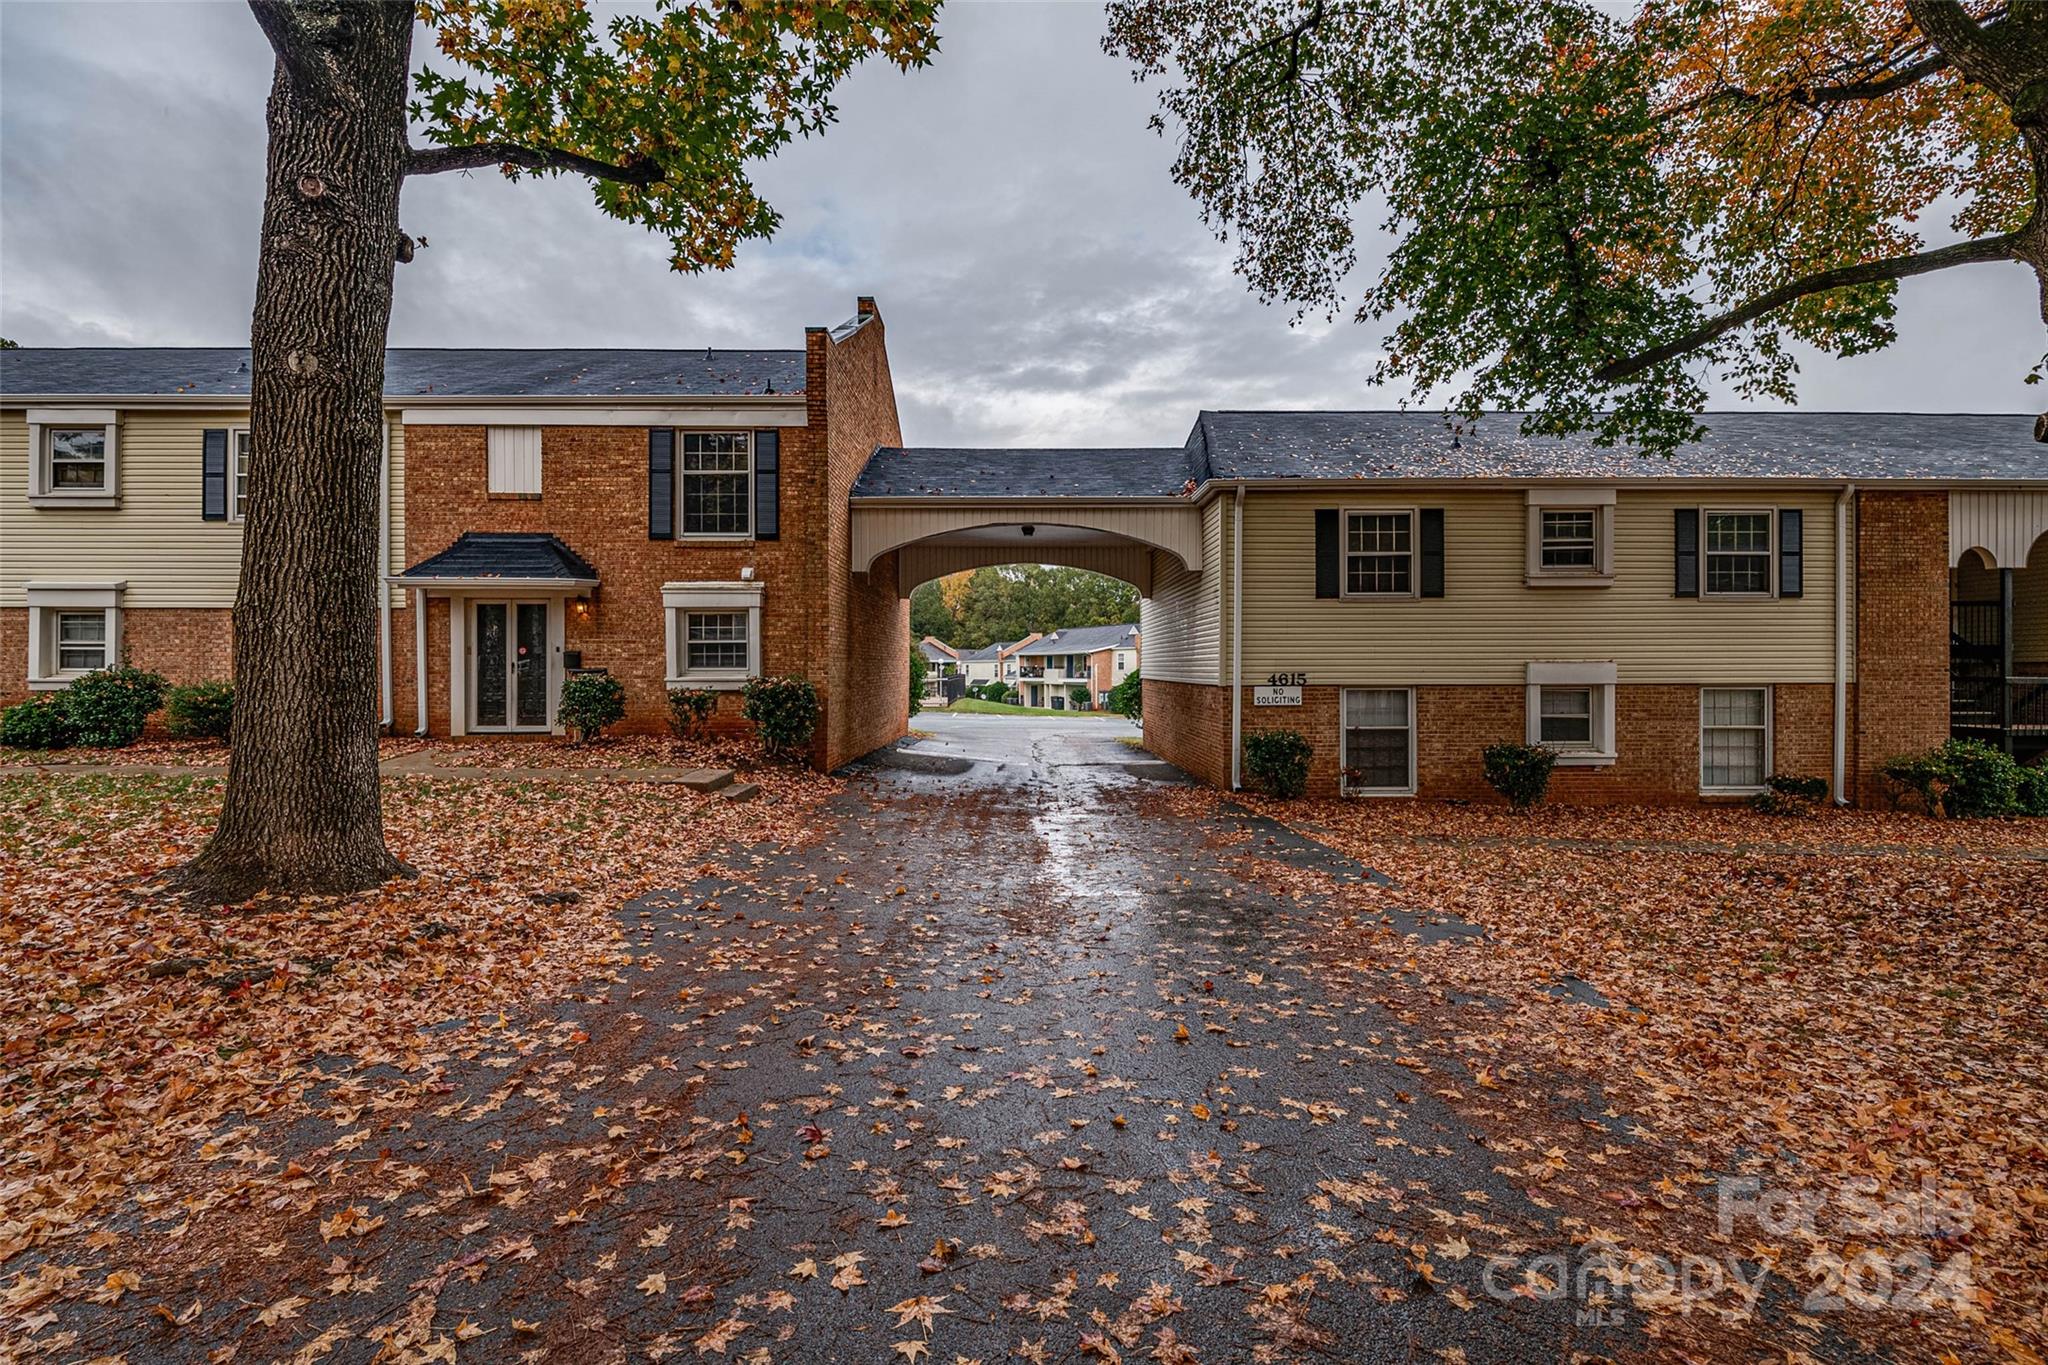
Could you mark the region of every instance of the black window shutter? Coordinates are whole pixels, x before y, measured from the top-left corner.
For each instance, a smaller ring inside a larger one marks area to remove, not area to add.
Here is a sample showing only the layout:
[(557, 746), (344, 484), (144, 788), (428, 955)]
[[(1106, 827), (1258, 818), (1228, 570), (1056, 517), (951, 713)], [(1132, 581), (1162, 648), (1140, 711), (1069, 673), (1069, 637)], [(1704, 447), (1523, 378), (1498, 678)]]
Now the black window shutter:
[(1339, 525), (1339, 513), (1337, 509), (1316, 509), (1315, 514), (1315, 594), (1317, 598), (1336, 598), (1340, 596), (1342, 583)]
[(1680, 597), (1697, 597), (1699, 593), (1699, 515), (1697, 509), (1683, 508), (1674, 510), (1674, 595)]
[(202, 519), (210, 521), (225, 521), (228, 517), (228, 431), (224, 429), (204, 429), (202, 445)]
[(673, 429), (650, 429), (648, 449), (648, 534), (650, 539), (673, 539), (675, 510), (674, 433)]
[(779, 540), (779, 431), (770, 429), (754, 432), (754, 537), (758, 540)]
[(1781, 509), (1778, 514), (1778, 596), (1795, 598), (1803, 596), (1803, 511), (1796, 509)]
[(1424, 508), (1419, 511), (1420, 522), (1418, 539), (1420, 554), (1420, 579), (1419, 596), (1426, 598), (1442, 598), (1444, 594), (1445, 547), (1444, 542), (1444, 508)]

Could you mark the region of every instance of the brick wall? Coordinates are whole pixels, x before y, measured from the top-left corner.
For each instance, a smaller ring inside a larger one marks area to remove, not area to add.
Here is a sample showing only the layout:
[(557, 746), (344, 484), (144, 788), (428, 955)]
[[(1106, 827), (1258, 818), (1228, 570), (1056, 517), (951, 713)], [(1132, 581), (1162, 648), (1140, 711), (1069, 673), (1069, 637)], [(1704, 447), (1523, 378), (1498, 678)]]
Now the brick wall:
[(862, 325), (837, 342), (821, 331), (807, 336), (811, 375), (806, 388), (824, 395), (827, 454), (817, 494), (824, 509), (825, 535), (818, 540), (824, 604), (816, 657), (826, 660), (828, 704), (822, 765), (832, 769), (901, 738), (908, 726), (909, 606), (897, 593), (896, 556), (883, 557), (864, 576), (852, 573), (850, 491), (877, 445), (900, 445), (902, 438), (887, 354), (885, 325), (871, 297), (856, 302)]
[[(1575, 804), (1699, 802), (1699, 688), (1689, 685), (1623, 685), (1616, 688), (1617, 761), (1603, 766), (1559, 766), (1554, 771), (1548, 799)], [(1525, 740), (1525, 690), (1518, 686), (1440, 686), (1415, 689), (1418, 796), (1498, 801), (1483, 779), (1480, 754), (1487, 745)], [(1144, 742), (1153, 753), (1220, 787), (1228, 781), (1229, 688), (1146, 680)], [(1304, 687), (1301, 707), (1255, 707), (1251, 688), (1245, 689), (1242, 711), (1243, 732), (1290, 729), (1302, 734), (1312, 746), (1309, 794), (1326, 797), (1339, 794), (1341, 761), (1341, 688)], [(1773, 688), (1774, 766), (1777, 771), (1826, 777), (1831, 770), (1832, 687), (1825, 684), (1786, 684)]]
[(1175, 765), (1200, 781), (1219, 787), (1227, 786), (1229, 775), (1229, 723), (1227, 690), (1220, 687), (1147, 678), (1142, 684), (1143, 740), (1149, 752)]
[(1949, 598), (1947, 493), (1865, 492), (1857, 496), (1856, 610), (1857, 696), (1854, 727), (1856, 784), (1851, 793), (1864, 806), (1885, 804), (1884, 784), (1875, 769), (1892, 756), (1941, 743), (1949, 734)]
[[(159, 673), (175, 685), (232, 678), (232, 617), (228, 608), (146, 608), (121, 611), (122, 650), (124, 663)], [(28, 608), (0, 609), (0, 702), (16, 702), (27, 695)]]

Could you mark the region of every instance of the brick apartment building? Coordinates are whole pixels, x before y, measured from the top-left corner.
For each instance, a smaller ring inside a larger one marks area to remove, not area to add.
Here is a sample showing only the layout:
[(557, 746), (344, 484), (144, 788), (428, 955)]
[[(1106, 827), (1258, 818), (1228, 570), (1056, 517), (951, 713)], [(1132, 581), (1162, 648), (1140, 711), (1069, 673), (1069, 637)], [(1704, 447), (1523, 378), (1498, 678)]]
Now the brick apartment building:
[[(394, 732), (444, 735), (555, 730), (560, 683), (573, 668), (604, 668), (626, 684), (628, 730), (660, 729), (670, 686), (715, 689), (727, 724), (747, 677), (797, 673), (816, 684), (825, 709), (812, 760), (833, 768), (902, 736), (907, 722), (908, 594), (919, 582), (1009, 561), (1071, 565), (1116, 575), (1139, 589), (1147, 746), (1208, 783), (1237, 783), (1245, 733), (1284, 726), (1312, 741), (1312, 791), (1368, 796), (1485, 797), (1478, 754), (1500, 740), (1540, 742), (1559, 751), (1559, 800), (1684, 801), (1743, 795), (1774, 771), (1827, 777), (1846, 798), (1879, 801), (1876, 764), (1954, 733), (1983, 737), (2029, 758), (2048, 745), (2048, 463), (2022, 415), (1709, 414), (1705, 439), (1660, 462), (1579, 442), (1522, 439), (1507, 415), (1463, 427), (1404, 413), (1203, 413), (1181, 447), (1026, 450), (903, 448), (880, 312), (864, 297), (850, 320), (781, 350), (394, 350), (388, 359), (383, 493), (382, 720)], [(243, 514), (251, 493), (246, 350), (0, 350), (0, 696), (12, 698), (124, 660), (184, 681), (228, 677)]]

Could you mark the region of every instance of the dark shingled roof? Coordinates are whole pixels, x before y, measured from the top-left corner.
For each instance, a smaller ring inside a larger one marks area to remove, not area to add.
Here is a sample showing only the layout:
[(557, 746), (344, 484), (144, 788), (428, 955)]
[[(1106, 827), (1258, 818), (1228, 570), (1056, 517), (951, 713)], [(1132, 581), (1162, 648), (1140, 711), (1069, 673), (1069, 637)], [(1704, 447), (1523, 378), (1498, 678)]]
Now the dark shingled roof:
[(1018, 657), (1079, 653), (1092, 653), (1100, 650), (1127, 646), (1139, 629), (1135, 622), (1109, 625), (1066, 628), (1016, 650)]
[(1203, 411), (1183, 447), (1129, 449), (879, 448), (854, 487), (854, 497), (1170, 496), (1183, 491), (1189, 479), (1314, 479), (1819, 478), (1979, 480), (2048, 480), (2048, 446), (2033, 440), (2033, 417), (2024, 414), (1714, 413), (1701, 417), (1710, 434), (1666, 459), (1596, 445), (1586, 439), (1520, 436), (1518, 414), (1489, 414), (1461, 429), (1439, 413)]
[(1522, 437), (1517, 414), (1489, 414), (1461, 433), (1443, 414), (1386, 412), (1203, 412), (1188, 445), (1207, 464), (1203, 478), (1505, 478), (1752, 477), (1994, 479), (2048, 479), (2048, 447), (2034, 441), (2030, 415), (1777, 412), (1709, 413), (1701, 417), (1709, 435), (1664, 459), (1596, 445), (1584, 438)]
[[(386, 352), (386, 397), (574, 397), (659, 398), (802, 393), (806, 384), (803, 350), (501, 349), (392, 348)], [(23, 348), (0, 351), (0, 394), (11, 396), (187, 395), (246, 397), (250, 384), (248, 348)]]
[(543, 533), (466, 532), (450, 547), (406, 569), (400, 577), (425, 583), (437, 580), (481, 578), (524, 580), (598, 580), (597, 570), (556, 536)]
[(947, 496), (984, 498), (1065, 496), (1080, 497), (1168, 496), (1180, 493), (1190, 475), (1185, 454), (1180, 448), (919, 448), (881, 447), (875, 452), (852, 489), (855, 497)]

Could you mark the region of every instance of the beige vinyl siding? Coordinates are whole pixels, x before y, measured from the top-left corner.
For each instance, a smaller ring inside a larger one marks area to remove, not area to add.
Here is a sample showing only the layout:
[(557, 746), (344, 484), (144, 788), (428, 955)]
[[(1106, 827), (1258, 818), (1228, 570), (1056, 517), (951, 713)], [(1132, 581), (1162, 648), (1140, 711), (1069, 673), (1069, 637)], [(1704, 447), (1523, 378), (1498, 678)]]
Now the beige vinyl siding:
[[(405, 428), (399, 412), (391, 411), (385, 414), (389, 436), (389, 468), (390, 490), (388, 506), (389, 530), (389, 562), (381, 571), (388, 575), (400, 573), (407, 565), (405, 550)], [(393, 588), (390, 593), (393, 605), (405, 606), (407, 595), (403, 588)]]
[[(1526, 501), (1523, 488), (1376, 491), (1368, 486), (1355, 493), (1250, 491), (1245, 510), (1244, 672), (1248, 681), (1276, 672), (1307, 671), (1312, 684), (1379, 685), (1522, 683), (1531, 660), (1612, 660), (1623, 683), (1751, 683), (1831, 681), (1834, 668), (1834, 503), (1832, 493), (1684, 488), (1618, 491), (1614, 514), (1614, 584), (1610, 587), (1530, 587), (1525, 584)], [(1679, 507), (1798, 508), (1804, 512), (1804, 597), (1742, 602), (1673, 598), (1673, 511)], [(1314, 512), (1318, 508), (1441, 507), (1445, 510), (1445, 597), (1384, 601), (1319, 600), (1315, 596)]]
[(1212, 502), (1203, 515), (1203, 571), (1187, 571), (1173, 554), (1152, 551), (1153, 593), (1140, 602), (1140, 635), (1143, 657), (1141, 670), (1146, 678), (1213, 685), (1220, 682), (1221, 599), (1220, 504)]
[[(37, 580), (127, 582), (123, 605), (130, 608), (233, 607), (238, 582), (243, 528), (238, 521), (207, 521), (202, 518), (201, 451), (205, 429), (247, 426), (246, 410), (125, 410), (121, 412), (117, 470), (119, 508), (33, 508), (26, 500), (31, 457), (25, 411), (0, 411), (0, 607), (25, 607), (24, 583)], [(392, 572), (403, 567), (403, 430), (394, 412), (391, 416), (393, 497), (390, 505)]]

